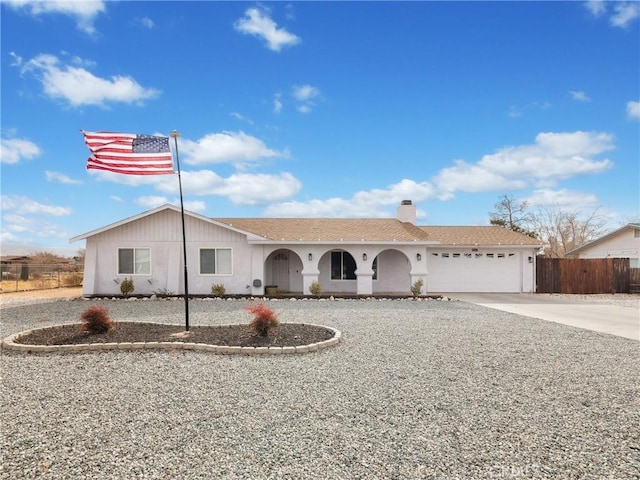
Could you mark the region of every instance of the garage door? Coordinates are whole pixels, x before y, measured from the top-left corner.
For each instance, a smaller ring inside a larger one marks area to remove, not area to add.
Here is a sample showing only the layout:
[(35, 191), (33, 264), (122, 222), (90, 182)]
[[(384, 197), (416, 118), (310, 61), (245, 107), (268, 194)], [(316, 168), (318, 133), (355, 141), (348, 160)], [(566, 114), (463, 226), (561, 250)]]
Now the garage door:
[(521, 292), (521, 268), (520, 253), (505, 251), (490, 251), (464, 252), (444, 251), (432, 251), (428, 253), (427, 267), (428, 271), (427, 282), (427, 292)]

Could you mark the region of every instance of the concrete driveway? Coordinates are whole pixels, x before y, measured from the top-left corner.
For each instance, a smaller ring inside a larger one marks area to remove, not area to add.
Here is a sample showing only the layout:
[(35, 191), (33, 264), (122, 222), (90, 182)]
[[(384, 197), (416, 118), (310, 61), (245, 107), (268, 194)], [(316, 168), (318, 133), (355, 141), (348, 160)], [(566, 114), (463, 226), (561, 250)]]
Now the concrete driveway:
[(606, 333), (640, 341), (640, 309), (637, 302), (627, 302), (625, 306), (617, 304), (615, 300), (603, 301), (590, 300), (588, 295), (572, 297), (568, 295), (488, 293), (448, 293), (448, 297), (490, 308), (594, 331)]

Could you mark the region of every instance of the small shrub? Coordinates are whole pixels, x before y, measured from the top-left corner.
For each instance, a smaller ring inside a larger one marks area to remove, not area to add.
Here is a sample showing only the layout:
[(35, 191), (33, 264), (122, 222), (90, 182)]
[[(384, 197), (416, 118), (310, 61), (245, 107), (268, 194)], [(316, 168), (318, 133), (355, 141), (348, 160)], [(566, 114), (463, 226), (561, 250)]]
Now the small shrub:
[(424, 284), (424, 283), (422, 278), (420, 278), (414, 282), (411, 288), (411, 291), (414, 297), (420, 296), (422, 292), (422, 288)]
[(98, 306), (91, 306), (80, 315), (83, 322), (81, 326), (81, 331), (93, 334), (105, 333), (113, 329), (115, 326), (114, 322), (109, 317), (109, 313), (106, 308)]
[(68, 274), (67, 274), (62, 277), (62, 281), (63, 285), (68, 286), (78, 286), (82, 284), (83, 280), (83, 274), (79, 272), (73, 272)]
[(247, 306), (246, 310), (254, 316), (253, 320), (251, 322), (252, 327), (257, 334), (264, 337), (268, 336), (270, 330), (278, 326), (279, 322), (275, 313), (271, 308), (266, 306), (263, 304), (259, 304), (254, 306)]
[(309, 288), (309, 292), (313, 295), (317, 297), (321, 296), (322, 290), (320, 284), (318, 281), (313, 281), (310, 286)]
[(222, 297), (225, 295), (226, 291), (224, 284), (213, 284), (211, 290), (211, 294), (215, 297)]
[(125, 278), (121, 283), (120, 286), (120, 290), (123, 296), (128, 297), (134, 290), (134, 283), (132, 278), (130, 279)]

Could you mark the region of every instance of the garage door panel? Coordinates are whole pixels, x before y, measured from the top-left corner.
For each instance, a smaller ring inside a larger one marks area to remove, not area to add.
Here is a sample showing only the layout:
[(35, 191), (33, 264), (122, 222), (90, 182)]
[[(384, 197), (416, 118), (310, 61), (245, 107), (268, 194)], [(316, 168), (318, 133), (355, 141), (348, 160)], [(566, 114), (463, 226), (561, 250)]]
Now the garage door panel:
[(519, 292), (521, 288), (521, 282), (520, 255), (512, 252), (482, 252), (462, 253), (441, 251), (428, 254), (428, 262), (427, 291), (436, 292)]

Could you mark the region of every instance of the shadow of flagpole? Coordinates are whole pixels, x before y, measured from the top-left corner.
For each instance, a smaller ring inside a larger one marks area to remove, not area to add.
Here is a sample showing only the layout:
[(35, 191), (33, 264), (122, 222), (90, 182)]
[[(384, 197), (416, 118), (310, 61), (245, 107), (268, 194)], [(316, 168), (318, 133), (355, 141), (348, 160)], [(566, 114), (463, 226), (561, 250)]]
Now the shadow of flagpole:
[(180, 164), (177, 139), (181, 134), (175, 130), (170, 133), (170, 137), (174, 139), (177, 170), (179, 185), (180, 200), (182, 229), (183, 245), (184, 278), (185, 325), (185, 331), (189, 331), (189, 320), (188, 275), (186, 239), (185, 221), (183, 199)]

